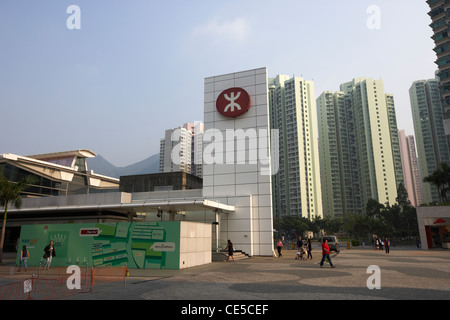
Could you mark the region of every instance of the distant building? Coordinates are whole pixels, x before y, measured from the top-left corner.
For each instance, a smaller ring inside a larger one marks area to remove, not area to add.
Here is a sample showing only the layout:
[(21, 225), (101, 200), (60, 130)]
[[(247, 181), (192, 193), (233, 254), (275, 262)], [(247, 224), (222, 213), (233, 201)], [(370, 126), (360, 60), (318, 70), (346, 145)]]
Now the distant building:
[[(440, 92), (438, 79), (425, 80), (415, 81), (410, 88), (409, 92), (416, 140), (420, 172), (422, 179), (430, 175), (437, 170), (440, 164), (444, 162), (450, 165), (450, 155), (444, 129), (441, 97)], [(439, 195), (436, 187), (428, 183), (422, 182), (423, 203), (439, 202)]]
[[(64, 225), (79, 223), (93, 223), (93, 233), (80, 233), (70, 240), (73, 245), (82, 236), (100, 235), (104, 227), (109, 230), (101, 236), (125, 237), (127, 226), (115, 233), (110, 223), (126, 222), (125, 227), (134, 222), (144, 222), (139, 226), (142, 233), (137, 234), (134, 251), (129, 254), (118, 254), (111, 241), (98, 241), (97, 244), (109, 246), (107, 260), (100, 261), (96, 251), (89, 252), (88, 260), (94, 257), (100, 263), (119, 258), (124, 262), (136, 259), (143, 263), (148, 255), (148, 265), (139, 264), (146, 268), (165, 268), (162, 264), (155, 265), (152, 257), (166, 254), (146, 244), (139, 243), (143, 236), (148, 240), (160, 242), (168, 249), (173, 248), (169, 234), (161, 231), (158, 223), (168, 221), (196, 222), (195, 227), (189, 224), (190, 229), (176, 229), (174, 234), (197, 247), (201, 243), (204, 249), (202, 261), (211, 261), (211, 256), (225, 246), (228, 239), (232, 239), (235, 248), (249, 255), (273, 256), (272, 172), (271, 149), (269, 131), (268, 80), (266, 67), (204, 78), (204, 108), (205, 132), (215, 128), (216, 138), (230, 131), (242, 133), (244, 129), (258, 127), (258, 148), (261, 152), (254, 152), (253, 145), (247, 143), (242, 151), (234, 147), (240, 145), (237, 135), (232, 134), (234, 146), (217, 144), (205, 138), (205, 149), (210, 148), (210, 156), (222, 146), (226, 149), (231, 160), (242, 154), (256, 154), (256, 159), (223, 163), (203, 161), (203, 188), (188, 190), (166, 190), (175, 187), (174, 182), (171, 186), (162, 186), (159, 191), (142, 191), (149, 189), (146, 185), (134, 186), (138, 192), (118, 192), (119, 180), (92, 174), (85, 166), (82, 156), (95, 156), (91, 153), (76, 152), (70, 163), (72, 167), (29, 158), (21, 159), (17, 156), (3, 155), (1, 159), (6, 166), (16, 161), (12, 168), (5, 168), (13, 173), (25, 166), (28, 170), (49, 180), (64, 183), (81, 176), (86, 183), (78, 192), (90, 192), (111, 188), (113, 192), (89, 194), (73, 194), (48, 197), (25, 198), (21, 208), (9, 208), (6, 229), (14, 251), (21, 225), (40, 224), (46, 233), (47, 225), (60, 224), (63, 229)], [(245, 101), (249, 102), (247, 111), (236, 116), (224, 115), (218, 107), (225, 107), (221, 99), (229, 94), (233, 105), (238, 109), (245, 106)], [(198, 255), (191, 255), (191, 251), (181, 252), (177, 245), (174, 249), (180, 252), (177, 258), (182, 266), (191, 266), (193, 262), (198, 262)], [(61, 194), (77, 191), (70, 184), (64, 184), (68, 189), (54, 185), (49, 190), (57, 189)], [(64, 265), (69, 261), (62, 253), (55, 257), (55, 264)], [(191, 153), (177, 145), (174, 154), (179, 156)], [(146, 177), (135, 176), (135, 185), (145, 181)], [(244, 101), (235, 101), (239, 93), (243, 94)], [(56, 235), (52, 231), (47, 233), (47, 240)], [(57, 245), (68, 246), (66, 239)], [(124, 248), (123, 242), (119, 240), (120, 247)], [(176, 145), (181, 140), (175, 138)], [(0, 207), (0, 214), (5, 210)]]
[(198, 177), (185, 172), (169, 172), (165, 173), (145, 174), (140, 175), (120, 176), (120, 191), (129, 193), (162, 191), (175, 190), (179, 190), (202, 189), (202, 179)]
[(342, 84), (338, 92), (325, 91), (317, 98), (317, 108), (319, 128), (320, 163), (324, 209), (325, 215), (341, 217), (348, 213), (363, 213), (369, 199), (373, 199), (381, 203), (395, 204), (398, 186), (403, 180), (403, 176), (393, 95), (385, 93), (383, 81), (363, 78), (357, 78), (352, 81)]
[(204, 122), (196, 122), (194, 123), (186, 123), (182, 126), (191, 132), (192, 135), (191, 140), (191, 174), (199, 177), (203, 177), (202, 166), (203, 144)]
[(202, 177), (202, 149), (203, 123), (198, 122), (193, 124), (189, 123), (184, 124), (182, 127), (171, 129), (165, 131), (165, 137), (160, 140), (160, 157), (159, 172), (176, 172), (180, 171), (189, 173), (197, 176)]
[(432, 39), (434, 40), (435, 46), (434, 50), (436, 53), (437, 58), (435, 62), (437, 64), (438, 68), (439, 85), (442, 96), (442, 100), (441, 113), (443, 114), (443, 118), (447, 139), (450, 139), (450, 40), (449, 36), (450, 22), (450, 17), (449, 13), (450, 7), (450, 2), (447, 0), (427, 0), (427, 2), (430, 7), (429, 15), (432, 21), (430, 25), (434, 33)]
[[(79, 205), (79, 197), (93, 197), (97, 195), (114, 194), (119, 190), (119, 179), (96, 174), (87, 168), (86, 159), (97, 156), (90, 150), (75, 150), (27, 156), (21, 156), (13, 154), (0, 154), (0, 173), (12, 182), (17, 182), (27, 176), (32, 176), (37, 181), (22, 192), (23, 202), (23, 209), (19, 214), (12, 205), (8, 211), (7, 225), (5, 238), (4, 251), (11, 251), (15, 250), (17, 240), (20, 234), (20, 225), (31, 224), (41, 221), (46, 223), (50, 222), (57, 223), (63, 221), (98, 219), (104, 219), (108, 218), (123, 219), (123, 214), (108, 213), (95, 207), (85, 211), (74, 213)], [(68, 208), (61, 209), (61, 202), (70, 197)], [(54, 205), (56, 209), (52, 212), (45, 212), (45, 208)], [(26, 210), (27, 205), (37, 203), (32, 210)]]
[(319, 160), (317, 124), (313, 81), (307, 81), (300, 77), (291, 77), (284, 75), (278, 75), (277, 77), (269, 80), (269, 105), (271, 129), (279, 129), (279, 172), (273, 176), (273, 200), (274, 216), (278, 217), (293, 216), (298, 216), (310, 219), (323, 216)]
[(418, 206), (423, 203), (421, 181), (419, 170), (415, 144), (414, 137), (413, 135), (406, 136), (404, 130), (399, 130), (399, 139), (403, 169), (404, 181), (405, 188), (408, 194), (408, 197), (411, 203), (414, 207)]
[(118, 179), (97, 174), (87, 168), (86, 158), (91, 158), (97, 155), (89, 150), (75, 150), (69, 151), (27, 156), (22, 156), (11, 154), (0, 154), (0, 174), (3, 174), (9, 181), (16, 182), (26, 176), (33, 176), (37, 180), (36, 184), (29, 187), (22, 193), (26, 197), (34, 197), (98, 193), (105, 192), (118, 191), (119, 185)]

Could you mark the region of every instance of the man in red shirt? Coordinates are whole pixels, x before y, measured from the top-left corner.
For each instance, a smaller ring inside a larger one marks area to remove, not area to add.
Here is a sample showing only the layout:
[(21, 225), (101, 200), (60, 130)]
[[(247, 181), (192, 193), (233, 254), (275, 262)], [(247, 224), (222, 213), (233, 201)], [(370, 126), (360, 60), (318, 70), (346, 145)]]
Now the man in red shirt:
[(333, 269), (335, 267), (332, 263), (330, 256), (330, 250), (326, 239), (324, 239), (322, 245), (322, 259), (320, 263), (320, 267), (323, 267), (324, 262), (328, 257), (328, 260), (330, 264), (330, 265)]

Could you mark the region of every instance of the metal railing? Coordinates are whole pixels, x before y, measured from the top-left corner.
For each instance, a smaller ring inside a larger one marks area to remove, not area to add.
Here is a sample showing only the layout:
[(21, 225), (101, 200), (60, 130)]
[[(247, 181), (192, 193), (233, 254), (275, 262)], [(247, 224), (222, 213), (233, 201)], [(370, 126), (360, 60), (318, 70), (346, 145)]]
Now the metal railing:
[(69, 272), (67, 267), (54, 267), (44, 270), (40, 266), (36, 269), (29, 268), (30, 273), (15, 273), (11, 271), (8, 277), (11, 282), (0, 286), (0, 300), (50, 300), (63, 299), (74, 295), (92, 293), (95, 283), (125, 282), (128, 270), (126, 267), (106, 267), (94, 268), (86, 265), (78, 269), (80, 272), (76, 276), (77, 285), (74, 287), (74, 281), (73, 274)]

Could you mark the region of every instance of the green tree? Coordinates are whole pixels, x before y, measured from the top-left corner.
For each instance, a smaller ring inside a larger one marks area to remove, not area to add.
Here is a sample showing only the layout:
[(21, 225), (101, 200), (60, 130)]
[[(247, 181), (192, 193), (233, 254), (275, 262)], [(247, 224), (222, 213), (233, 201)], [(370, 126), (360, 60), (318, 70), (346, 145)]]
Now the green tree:
[(31, 177), (26, 177), (22, 179), (16, 183), (8, 181), (8, 179), (2, 175), (0, 175), (0, 205), (4, 207), (4, 212), (1, 232), (0, 239), (0, 263), (2, 263), (3, 253), (3, 249), (5, 236), (7, 216), (8, 210), (9, 205), (12, 204), (16, 208), (20, 208), (22, 204), (21, 192), (25, 190), (29, 185), (33, 183), (35, 179)]
[(438, 191), (439, 201), (442, 202), (447, 202), (447, 192), (449, 188), (450, 182), (450, 169), (447, 164), (443, 163), (441, 163), (439, 168), (430, 175), (426, 177), (423, 178), (423, 181), (431, 184), (435, 185)]
[(400, 183), (397, 189), (397, 195), (396, 202), (399, 204), (402, 209), (407, 207), (411, 206), (411, 203), (408, 197), (408, 194), (406, 188), (405, 188), (403, 183)]
[(402, 183), (398, 187), (397, 195), (398, 194), (396, 200), (401, 209), (400, 213), (399, 213), (401, 224), (405, 223), (404, 224), (404, 228), (402, 228), (403, 235), (416, 235), (418, 228), (416, 208), (412, 205), (408, 198), (407, 192)]
[(382, 210), (386, 209), (385, 208), (385, 206), (374, 199), (369, 199), (366, 205), (366, 215), (369, 217), (375, 218), (379, 218), (381, 216)]
[(345, 216), (343, 225), (345, 230), (347, 234), (352, 236), (365, 238), (369, 233), (373, 232), (373, 227), (372, 220), (374, 219), (369, 216), (362, 214), (357, 214), (349, 213)]

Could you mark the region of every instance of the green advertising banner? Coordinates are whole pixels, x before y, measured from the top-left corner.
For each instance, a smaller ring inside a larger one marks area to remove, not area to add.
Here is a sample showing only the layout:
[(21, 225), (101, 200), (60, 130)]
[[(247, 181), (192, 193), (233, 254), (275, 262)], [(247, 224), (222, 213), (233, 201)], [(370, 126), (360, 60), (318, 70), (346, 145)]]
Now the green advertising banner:
[(180, 249), (180, 222), (122, 222), (118, 223), (111, 223), (34, 225), (22, 226), (18, 250), (17, 264), (19, 262), (21, 249), (25, 245), (29, 251), (28, 266), (44, 265), (44, 248), (53, 240), (56, 256), (52, 258), (51, 266), (87, 265), (97, 267), (122, 266), (140, 269), (179, 269)]

